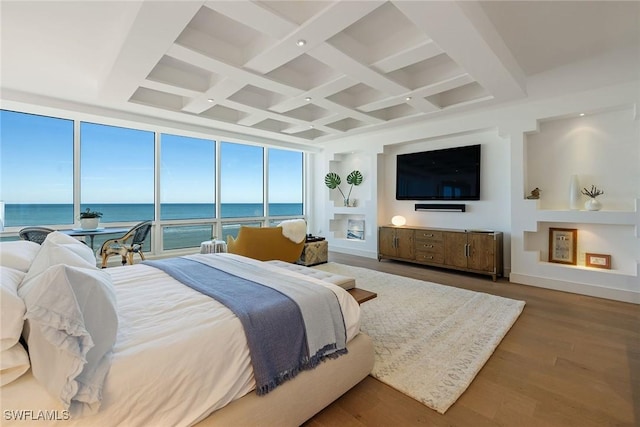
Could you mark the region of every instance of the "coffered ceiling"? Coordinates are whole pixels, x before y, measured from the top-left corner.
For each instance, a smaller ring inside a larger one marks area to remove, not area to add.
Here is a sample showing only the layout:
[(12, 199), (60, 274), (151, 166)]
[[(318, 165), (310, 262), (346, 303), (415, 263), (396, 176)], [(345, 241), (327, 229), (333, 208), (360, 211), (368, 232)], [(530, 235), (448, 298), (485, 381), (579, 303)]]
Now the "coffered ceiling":
[[(197, 125), (276, 140), (315, 145), (352, 134), (379, 130), (526, 96), (526, 76), (621, 45), (639, 43), (637, 2), (523, 2), (383, 1), (66, 1), (1, 1), (2, 26), (2, 72), (0, 79), (3, 95), (26, 94)], [(585, 32), (578, 19), (593, 21), (600, 26)]]

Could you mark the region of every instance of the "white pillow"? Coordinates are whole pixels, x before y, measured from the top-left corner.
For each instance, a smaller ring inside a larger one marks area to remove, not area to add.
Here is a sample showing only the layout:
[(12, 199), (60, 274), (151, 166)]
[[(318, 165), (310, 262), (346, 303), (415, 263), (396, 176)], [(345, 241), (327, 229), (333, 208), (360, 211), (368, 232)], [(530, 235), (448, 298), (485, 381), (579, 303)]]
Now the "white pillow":
[(114, 288), (109, 273), (95, 268), (81, 268), (64, 265), (55, 265), (24, 283), (18, 292), (25, 302), (26, 307), (24, 335), (28, 345), (33, 375), (50, 393), (58, 398), (74, 417), (96, 413), (100, 405), (104, 380), (111, 364), (111, 352), (116, 339), (118, 321)]
[(29, 368), (29, 358), (25, 349), (19, 342), (12, 347), (6, 350), (3, 350), (0, 355), (0, 386), (3, 386), (12, 382), (24, 374)]
[(23, 317), (25, 313), (25, 305), (22, 299), (18, 296), (17, 289), (24, 277), (25, 273), (8, 267), (0, 266), (0, 350), (4, 351), (15, 345), (19, 340), (22, 333), (23, 325)]
[(40, 249), (40, 245), (34, 242), (22, 240), (17, 241), (0, 242), (0, 266), (9, 267), (23, 272), (27, 272), (33, 260), (36, 256)]
[(0, 266), (0, 382), (1, 387), (11, 382), (19, 377), (29, 369), (29, 359), (25, 350), (19, 340), (23, 330), (25, 307), (23, 300), (17, 295), (17, 288), (25, 276), (24, 272), (4, 266)]
[(96, 264), (96, 258), (93, 252), (88, 246), (76, 239), (63, 233), (57, 232), (53, 232), (48, 234), (46, 239), (42, 244), (38, 253), (31, 264), (23, 283), (25, 283), (35, 276), (43, 272), (52, 265), (62, 264), (85, 268), (92, 268), (97, 269)]

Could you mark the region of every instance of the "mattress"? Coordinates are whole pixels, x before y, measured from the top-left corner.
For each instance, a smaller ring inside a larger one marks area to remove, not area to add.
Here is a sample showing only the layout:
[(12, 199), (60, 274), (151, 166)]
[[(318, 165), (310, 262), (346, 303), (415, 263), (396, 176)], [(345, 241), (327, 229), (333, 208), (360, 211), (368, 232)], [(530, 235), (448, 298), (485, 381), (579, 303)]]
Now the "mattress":
[[(119, 327), (110, 370), (104, 385), (102, 406), (98, 413), (89, 417), (67, 420), (60, 404), (41, 387), (29, 372), (17, 380), (0, 389), (3, 413), (3, 425), (29, 425), (24, 421), (15, 420), (16, 416), (53, 418), (34, 421), (36, 425), (147, 426), (187, 426), (204, 419), (207, 415), (252, 391), (255, 387), (248, 347), (239, 319), (222, 304), (183, 285), (161, 271), (142, 264), (107, 269), (113, 279), (117, 295)], [(356, 301), (340, 287), (308, 277), (304, 278), (331, 289), (335, 293), (342, 309), (347, 333), (347, 341), (352, 340), (359, 332), (360, 310)], [(230, 254), (196, 255), (197, 257), (234, 256)], [(6, 411), (27, 411), (14, 413), (8, 418)], [(265, 264), (264, 269), (280, 269)]]

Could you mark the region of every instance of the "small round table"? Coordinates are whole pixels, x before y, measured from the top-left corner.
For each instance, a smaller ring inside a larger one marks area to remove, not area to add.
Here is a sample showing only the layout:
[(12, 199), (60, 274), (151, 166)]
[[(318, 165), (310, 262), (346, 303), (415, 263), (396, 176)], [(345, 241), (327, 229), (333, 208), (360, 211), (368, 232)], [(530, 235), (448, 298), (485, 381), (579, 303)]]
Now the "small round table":
[(201, 243), (200, 250), (200, 254), (219, 253), (223, 253), (227, 252), (227, 245), (225, 241), (221, 240), (211, 240), (209, 241), (205, 241)]

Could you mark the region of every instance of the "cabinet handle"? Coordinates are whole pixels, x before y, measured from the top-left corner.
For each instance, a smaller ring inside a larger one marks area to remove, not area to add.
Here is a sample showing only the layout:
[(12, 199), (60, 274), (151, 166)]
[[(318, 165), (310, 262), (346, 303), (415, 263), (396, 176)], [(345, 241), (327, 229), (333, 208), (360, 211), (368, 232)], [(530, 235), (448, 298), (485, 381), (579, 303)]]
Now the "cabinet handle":
[(427, 234), (423, 233), (423, 237), (434, 237), (434, 235), (432, 234)]
[(423, 246), (429, 248), (433, 248), (433, 247), (432, 243), (431, 245), (428, 245), (424, 244)]

